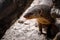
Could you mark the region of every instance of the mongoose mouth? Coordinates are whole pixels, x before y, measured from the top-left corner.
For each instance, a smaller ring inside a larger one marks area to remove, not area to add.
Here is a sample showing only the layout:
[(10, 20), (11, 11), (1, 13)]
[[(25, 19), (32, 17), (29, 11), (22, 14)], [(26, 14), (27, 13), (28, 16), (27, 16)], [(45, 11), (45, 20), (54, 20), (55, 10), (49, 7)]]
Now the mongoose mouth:
[(24, 16), (26, 19), (36, 19), (40, 17), (32, 14), (31, 16), (31, 14), (29, 15), (28, 14)]
[(34, 16), (23, 16), (27, 19), (36, 19), (38, 17)]
[(37, 17), (33, 14), (35, 13), (28, 13), (23, 16), (27, 19), (33, 19)]
[(23, 16), (28, 19), (29, 18), (31, 17), (32, 13), (27, 13)]

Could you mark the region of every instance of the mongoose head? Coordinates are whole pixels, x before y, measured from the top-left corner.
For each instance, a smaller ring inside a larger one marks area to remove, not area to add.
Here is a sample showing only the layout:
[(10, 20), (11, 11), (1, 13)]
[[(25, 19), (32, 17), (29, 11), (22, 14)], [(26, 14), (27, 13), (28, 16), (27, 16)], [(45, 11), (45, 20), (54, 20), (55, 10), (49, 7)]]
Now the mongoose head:
[[(49, 13), (50, 9), (48, 6), (44, 5), (36, 5), (30, 9), (24, 16), (26, 19), (31, 19), (36, 18), (40, 18), (40, 16), (44, 16), (50, 14)], [(48, 14), (47, 14), (47, 13), (48, 13)]]
[(50, 14), (49, 11), (50, 13), (50, 8), (48, 6), (44, 5), (36, 5), (30, 9), (24, 16), (26, 19), (37, 19), (38, 23), (47, 24), (51, 23), (49, 21), (49, 18), (51, 20)]
[(26, 19), (31, 19), (39, 17), (41, 10), (34, 7), (28, 11), (24, 16)]

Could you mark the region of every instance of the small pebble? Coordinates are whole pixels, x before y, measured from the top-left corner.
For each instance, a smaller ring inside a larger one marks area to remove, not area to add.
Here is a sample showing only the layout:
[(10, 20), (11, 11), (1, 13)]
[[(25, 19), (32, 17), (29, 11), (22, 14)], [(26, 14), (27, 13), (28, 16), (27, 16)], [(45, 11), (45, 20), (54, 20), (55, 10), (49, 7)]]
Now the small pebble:
[(18, 21), (18, 23), (24, 23), (24, 21)]

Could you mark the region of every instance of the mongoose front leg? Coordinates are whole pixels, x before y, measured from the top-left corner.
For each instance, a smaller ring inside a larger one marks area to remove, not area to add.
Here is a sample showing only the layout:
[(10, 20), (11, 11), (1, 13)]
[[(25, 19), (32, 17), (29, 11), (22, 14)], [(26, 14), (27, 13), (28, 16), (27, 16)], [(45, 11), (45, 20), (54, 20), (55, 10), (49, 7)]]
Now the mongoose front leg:
[(42, 33), (42, 26), (43, 25), (39, 24), (39, 29), (41, 35)]

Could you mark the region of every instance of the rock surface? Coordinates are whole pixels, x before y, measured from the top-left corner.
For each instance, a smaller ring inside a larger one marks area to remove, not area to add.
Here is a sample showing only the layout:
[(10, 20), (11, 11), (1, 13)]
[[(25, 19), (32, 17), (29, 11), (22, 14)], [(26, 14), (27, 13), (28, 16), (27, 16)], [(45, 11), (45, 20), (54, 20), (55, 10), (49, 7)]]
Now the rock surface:
[(1, 40), (46, 40), (44, 35), (41, 35), (39, 34), (38, 25), (35, 21), (37, 20), (33, 19), (31, 20), (27, 20), (23, 23), (18, 23), (18, 19), (15, 23), (16, 24), (14, 24), (10, 27), (11, 28), (7, 30), (5, 34), (2, 38)]

